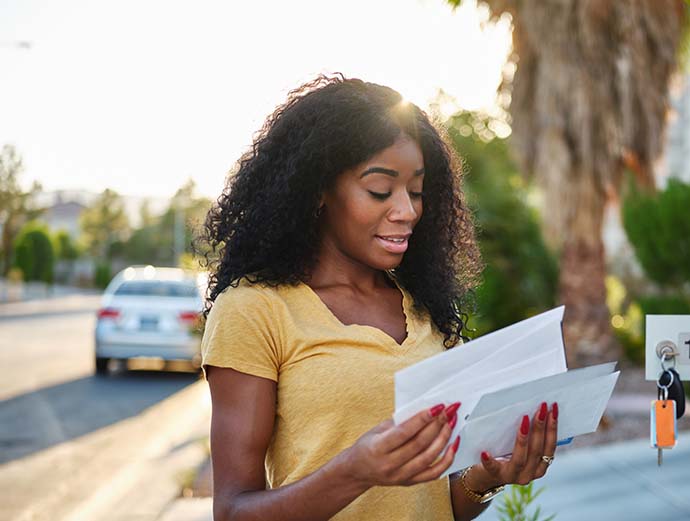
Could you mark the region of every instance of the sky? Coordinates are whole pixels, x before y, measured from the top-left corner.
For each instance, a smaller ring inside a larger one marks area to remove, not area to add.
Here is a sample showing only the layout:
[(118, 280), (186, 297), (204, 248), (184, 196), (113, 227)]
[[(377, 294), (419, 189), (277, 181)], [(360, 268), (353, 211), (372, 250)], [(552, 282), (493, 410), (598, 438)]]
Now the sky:
[[(89, 0), (0, 0), (0, 145), (13, 144), (24, 159), (25, 170), (20, 183), (27, 188), (36, 179), (45, 190), (78, 189), (99, 192), (108, 187), (126, 195), (169, 197), (190, 177), (196, 182), (198, 193), (213, 198), (220, 194), (227, 174), (272, 110), (285, 99), (288, 91), (320, 73), (339, 72), (392, 87), (425, 110), (440, 88), (455, 98), (458, 108), (491, 110), (495, 105), (495, 93), (510, 45), (509, 21), (485, 25), (487, 13), (468, 0), (455, 12), (442, 0), (253, 1)], [(15, 45), (19, 42), (30, 42), (30, 49)]]

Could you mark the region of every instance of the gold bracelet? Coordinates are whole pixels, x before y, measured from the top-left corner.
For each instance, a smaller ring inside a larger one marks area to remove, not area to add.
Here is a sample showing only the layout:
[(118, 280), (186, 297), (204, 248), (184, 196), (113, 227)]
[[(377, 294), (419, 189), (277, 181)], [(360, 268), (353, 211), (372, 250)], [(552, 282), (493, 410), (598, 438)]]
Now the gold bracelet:
[(505, 485), (501, 485), (493, 488), (491, 488), (480, 494), (472, 490), (467, 486), (466, 477), (471, 469), (473, 467), (467, 467), (460, 476), (460, 482), (468, 498), (473, 502), (481, 504), (489, 501), (504, 490)]

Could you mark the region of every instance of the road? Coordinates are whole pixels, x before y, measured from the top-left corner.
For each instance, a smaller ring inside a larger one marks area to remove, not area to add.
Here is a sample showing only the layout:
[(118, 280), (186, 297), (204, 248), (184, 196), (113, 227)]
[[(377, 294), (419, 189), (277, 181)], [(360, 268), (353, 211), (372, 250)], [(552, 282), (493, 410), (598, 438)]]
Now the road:
[(71, 296), (47, 301), (0, 305), (0, 486), (4, 496), (0, 520), (88, 519), (87, 511), (94, 513), (98, 503), (104, 506), (114, 498), (113, 480), (117, 479), (122, 493), (142, 474), (133, 471), (141, 462), (161, 454), (175, 442), (175, 433), (189, 432), (189, 421), (203, 423), (207, 397), (205, 387), (196, 374), (149, 371), (118, 371), (108, 377), (94, 377), (93, 372), (93, 330), (99, 298), (92, 296)]

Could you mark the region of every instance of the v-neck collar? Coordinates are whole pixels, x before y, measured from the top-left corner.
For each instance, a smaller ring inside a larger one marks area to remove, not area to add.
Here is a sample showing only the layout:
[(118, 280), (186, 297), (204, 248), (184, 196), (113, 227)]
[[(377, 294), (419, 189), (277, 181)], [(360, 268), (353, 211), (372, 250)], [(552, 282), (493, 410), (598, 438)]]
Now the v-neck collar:
[(386, 275), (395, 285), (402, 294), (402, 305), (405, 318), (406, 332), (406, 337), (400, 344), (386, 332), (375, 326), (359, 324), (344, 324), (330, 309), (321, 298), (309, 285), (304, 282), (300, 282), (299, 286), (303, 287), (305, 293), (312, 304), (314, 309), (319, 312), (333, 324), (342, 328), (353, 330), (358, 330), (379, 341), (385, 345), (389, 346), (398, 351), (403, 351), (416, 341), (416, 330), (412, 307), (413, 303), (411, 295), (403, 288), (398, 283), (391, 274), (386, 273)]

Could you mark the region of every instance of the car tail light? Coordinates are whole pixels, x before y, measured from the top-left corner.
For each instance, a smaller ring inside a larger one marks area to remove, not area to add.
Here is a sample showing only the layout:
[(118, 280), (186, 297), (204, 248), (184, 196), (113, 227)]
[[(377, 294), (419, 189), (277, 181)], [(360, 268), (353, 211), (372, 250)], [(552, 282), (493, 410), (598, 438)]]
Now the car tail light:
[(178, 319), (183, 323), (191, 325), (195, 324), (199, 316), (199, 313), (194, 311), (187, 311), (178, 313)]
[(120, 317), (120, 311), (116, 309), (112, 308), (103, 308), (97, 311), (97, 315), (98, 319), (116, 319)]

